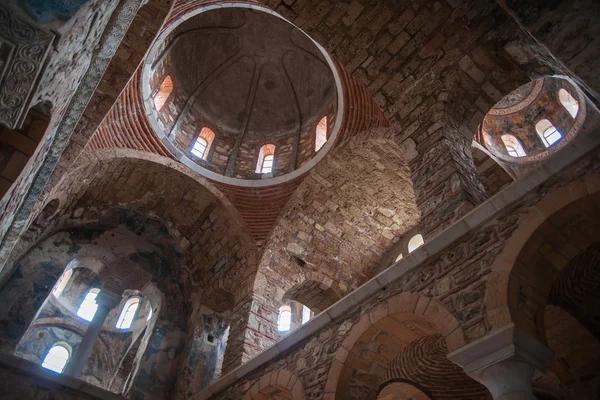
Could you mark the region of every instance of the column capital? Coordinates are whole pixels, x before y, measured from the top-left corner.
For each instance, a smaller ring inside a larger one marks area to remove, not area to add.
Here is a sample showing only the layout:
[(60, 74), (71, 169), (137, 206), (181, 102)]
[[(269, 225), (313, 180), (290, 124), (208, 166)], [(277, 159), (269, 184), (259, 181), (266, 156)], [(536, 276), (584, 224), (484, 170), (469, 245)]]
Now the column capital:
[(96, 303), (99, 307), (105, 307), (110, 310), (117, 306), (120, 303), (122, 296), (113, 292), (106, 288), (102, 288), (98, 294), (95, 299)]
[(550, 349), (535, 338), (511, 324), (504, 328), (471, 343), (449, 354), (448, 359), (462, 367), (467, 374), (487, 387), (495, 399), (535, 399), (532, 393), (531, 382), (535, 371), (545, 371), (548, 361), (552, 358), (553, 354)]

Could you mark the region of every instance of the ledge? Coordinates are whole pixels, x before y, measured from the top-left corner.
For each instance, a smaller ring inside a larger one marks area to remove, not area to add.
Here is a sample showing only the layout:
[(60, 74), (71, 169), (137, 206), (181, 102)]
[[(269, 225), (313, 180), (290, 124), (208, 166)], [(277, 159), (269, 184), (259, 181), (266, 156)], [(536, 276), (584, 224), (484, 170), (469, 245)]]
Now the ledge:
[(92, 397), (105, 400), (123, 400), (126, 398), (111, 392), (107, 391), (82, 380), (66, 375), (53, 372), (33, 362), (8, 354), (0, 354), (0, 367), (13, 371), (17, 374), (33, 378), (35, 379), (35, 385), (42, 387), (53, 388), (60, 386), (79, 392), (84, 393)]
[(311, 320), (241, 366), (237, 368), (191, 398), (195, 400), (205, 400), (218, 393), (247, 374), (267, 364), (305, 340), (339, 318), (386, 286), (395, 282), (407, 273), (417, 268), (426, 260), (441, 253), (470, 231), (480, 227), (497, 216), (500, 212), (513, 206), (530, 193), (543, 186), (543, 183), (587, 155), (596, 153), (600, 143), (600, 136), (591, 131), (581, 135), (558, 153), (560, 157), (550, 157), (546, 163), (517, 180), (464, 216), (439, 234), (411, 253), (374, 277)]

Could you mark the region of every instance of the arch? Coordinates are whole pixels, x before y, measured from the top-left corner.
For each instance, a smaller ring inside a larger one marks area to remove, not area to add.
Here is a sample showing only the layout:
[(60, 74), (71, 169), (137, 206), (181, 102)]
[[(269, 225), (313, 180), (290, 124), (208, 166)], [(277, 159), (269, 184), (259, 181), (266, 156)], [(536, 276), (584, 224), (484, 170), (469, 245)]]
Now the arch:
[[(582, 201), (580, 206), (593, 212), (594, 206), (590, 210), (590, 205), (584, 198), (588, 196), (592, 196), (600, 191), (600, 173), (595, 172), (551, 192), (530, 209), (528, 213), (520, 220), (516, 229), (512, 232), (503, 249), (496, 257), (491, 266), (491, 272), (486, 287), (485, 303), (487, 320), (491, 330), (500, 329), (514, 323), (536, 335), (544, 343), (544, 337), (539, 337), (539, 329), (534, 323), (521, 320), (515, 321), (511, 311), (509, 296), (516, 288), (511, 288), (510, 280), (511, 274), (516, 266), (519, 255), (527, 243), (538, 229), (554, 215), (565, 207), (578, 201)], [(543, 297), (544, 302), (550, 290), (551, 281), (544, 281), (542, 291), (546, 291), (546, 296)]]
[(568, 111), (572, 118), (576, 118), (579, 111), (579, 103), (568, 91), (563, 88), (559, 89), (559, 100), (562, 106)]
[(328, 125), (327, 116), (324, 116), (319, 122), (316, 127), (315, 132), (315, 152), (317, 152), (324, 146), (327, 141), (327, 131)]
[(284, 400), (305, 400), (306, 396), (302, 381), (292, 372), (286, 369), (278, 370), (267, 373), (251, 386), (244, 396), (242, 400)]
[(507, 134), (501, 136), (501, 140), (502, 140), (507, 151), (510, 156), (515, 158), (522, 157), (526, 156), (526, 153), (523, 147), (518, 138), (513, 135)]
[(393, 381), (384, 384), (378, 395), (377, 400), (396, 400), (400, 399), (421, 400), (431, 400), (432, 398), (421, 388), (417, 385), (411, 382), (399, 381)]
[(100, 289), (96, 288), (91, 288), (86, 294), (78, 309), (76, 314), (80, 317), (87, 321), (92, 321), (93, 318), (97, 310), (98, 306), (95, 299), (100, 291)]
[(354, 346), (358, 342), (362, 335), (376, 323), (381, 320), (392, 315), (396, 315), (403, 319), (414, 317), (421, 321), (425, 320), (434, 325), (446, 344), (450, 353), (466, 344), (464, 333), (457, 319), (438, 301), (418, 294), (407, 293), (394, 296), (380, 303), (369, 312), (362, 315), (346, 335), (334, 356), (334, 360), (329, 370), (325, 388), (325, 395), (335, 396), (343, 367)]
[(409, 240), (408, 245), (408, 252), (410, 253), (412, 252), (424, 244), (424, 240), (422, 235), (420, 234), (416, 234)]
[(67, 364), (69, 360), (71, 355), (70, 346), (62, 342), (60, 342), (55, 344), (50, 348), (45, 357), (42, 363), (42, 367), (53, 371), (58, 373), (62, 373)]
[(318, 273), (313, 272), (303, 280), (292, 287), (283, 295), (283, 300), (292, 300), (300, 303), (306, 306), (317, 314), (327, 308), (341, 299), (342, 295), (332, 288), (333, 281)]
[(140, 298), (136, 296), (127, 300), (123, 307), (119, 317), (116, 324), (116, 328), (121, 330), (130, 328), (132, 323), (140, 304)]
[(547, 119), (542, 119), (536, 123), (535, 128), (538, 135), (542, 141), (545, 147), (549, 147), (553, 145), (562, 139), (562, 135), (554, 125)]
[(161, 111), (174, 89), (173, 81), (170, 75), (167, 75), (162, 82), (158, 89), (155, 93), (153, 97), (154, 105), (157, 111)]
[[(437, 334), (419, 338), (404, 348), (391, 362), (386, 371), (381, 388), (392, 382), (409, 382), (414, 388), (418, 387), (420, 393), (416, 392), (422, 399), (451, 400), (459, 398), (463, 400), (480, 400), (488, 395), (488, 390), (468, 376), (462, 368), (452, 362), (447, 358), (448, 350), (441, 335)], [(411, 397), (398, 397), (403, 400)], [(428, 397), (422, 397), (426, 393)]]

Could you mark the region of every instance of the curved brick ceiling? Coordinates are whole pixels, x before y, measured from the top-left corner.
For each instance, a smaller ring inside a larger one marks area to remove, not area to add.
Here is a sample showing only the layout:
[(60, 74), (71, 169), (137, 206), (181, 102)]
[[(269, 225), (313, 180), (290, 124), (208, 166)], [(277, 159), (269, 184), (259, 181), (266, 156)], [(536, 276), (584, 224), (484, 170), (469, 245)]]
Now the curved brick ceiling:
[[(105, 119), (101, 123), (88, 144), (87, 151), (115, 148), (135, 149), (174, 158), (153, 131), (144, 110), (143, 100), (141, 94), (141, 67), (139, 67)], [(304, 179), (305, 175), (281, 184), (264, 187), (238, 187), (212, 181), (230, 200), (242, 216), (258, 246), (261, 246), (271, 231), (281, 211), (298, 186)], [(343, 119), (337, 139), (337, 144), (374, 127), (387, 126), (388, 122), (380, 108), (375, 103), (363, 85), (342, 66), (336, 63), (342, 84), (344, 102)], [(201, 6), (220, 2), (196, 0), (198, 1), (182, 0), (175, 4), (168, 19), (170, 23)]]

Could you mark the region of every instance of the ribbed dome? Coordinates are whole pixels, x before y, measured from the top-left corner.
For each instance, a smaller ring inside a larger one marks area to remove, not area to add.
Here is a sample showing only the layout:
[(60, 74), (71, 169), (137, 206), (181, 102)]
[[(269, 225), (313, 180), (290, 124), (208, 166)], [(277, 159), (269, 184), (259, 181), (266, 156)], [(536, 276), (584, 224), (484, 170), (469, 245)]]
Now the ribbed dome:
[[(161, 96), (161, 86), (167, 78), (172, 88), (162, 99), (151, 104), (150, 117), (156, 119), (159, 136), (164, 136), (177, 150), (197, 164), (216, 173), (234, 178), (251, 179), (265, 178), (255, 171), (261, 146), (272, 143), (275, 147), (275, 162), (272, 175), (277, 176), (290, 173), (309, 161), (316, 154), (313, 135), (317, 125), (325, 116), (331, 128), (336, 120), (337, 100), (336, 81), (330, 65), (323, 52), (309, 37), (290, 23), (273, 14), (246, 7), (223, 7), (200, 12), (176, 26), (160, 38), (146, 65), (145, 84), (149, 84), (151, 95), (154, 99)], [(204, 157), (189, 157), (195, 139), (203, 128), (208, 128), (216, 135)]]

